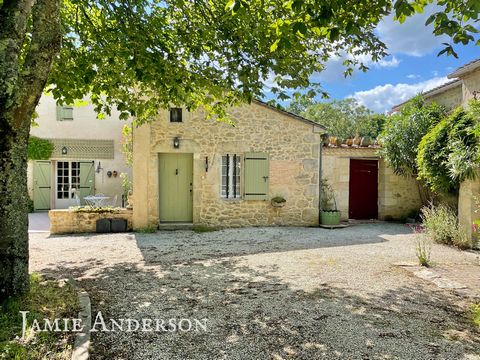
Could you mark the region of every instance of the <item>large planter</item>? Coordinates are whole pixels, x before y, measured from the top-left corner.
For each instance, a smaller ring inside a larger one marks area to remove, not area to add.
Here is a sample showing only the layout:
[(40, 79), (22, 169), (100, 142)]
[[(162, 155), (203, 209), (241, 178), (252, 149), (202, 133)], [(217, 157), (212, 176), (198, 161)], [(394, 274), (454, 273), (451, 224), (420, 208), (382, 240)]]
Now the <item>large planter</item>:
[(324, 225), (339, 225), (340, 223), (341, 216), (341, 212), (338, 210), (322, 210), (320, 216), (321, 224)]

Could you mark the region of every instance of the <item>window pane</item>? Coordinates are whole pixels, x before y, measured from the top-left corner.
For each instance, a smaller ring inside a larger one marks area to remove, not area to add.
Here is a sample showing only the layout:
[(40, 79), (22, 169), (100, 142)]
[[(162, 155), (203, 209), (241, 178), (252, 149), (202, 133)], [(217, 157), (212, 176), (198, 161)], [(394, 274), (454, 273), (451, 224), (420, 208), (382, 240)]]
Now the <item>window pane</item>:
[(182, 109), (180, 108), (171, 108), (170, 111), (170, 122), (182, 122)]

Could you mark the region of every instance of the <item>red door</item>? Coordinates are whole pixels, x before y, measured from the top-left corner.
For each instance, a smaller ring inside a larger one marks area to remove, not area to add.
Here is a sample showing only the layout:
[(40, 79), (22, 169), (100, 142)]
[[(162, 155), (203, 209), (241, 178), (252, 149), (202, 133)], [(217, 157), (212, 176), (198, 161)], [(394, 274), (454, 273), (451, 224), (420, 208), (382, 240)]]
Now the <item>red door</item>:
[(378, 160), (363, 160), (351, 159), (350, 162), (349, 199), (349, 219), (377, 219), (378, 215)]

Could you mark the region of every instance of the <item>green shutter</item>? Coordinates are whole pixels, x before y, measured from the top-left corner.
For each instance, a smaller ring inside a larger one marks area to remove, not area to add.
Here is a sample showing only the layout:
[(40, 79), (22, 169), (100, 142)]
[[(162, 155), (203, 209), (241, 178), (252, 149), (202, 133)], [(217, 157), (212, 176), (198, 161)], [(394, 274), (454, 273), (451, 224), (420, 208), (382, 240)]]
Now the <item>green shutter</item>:
[(56, 110), (57, 120), (60, 121), (69, 120), (73, 120), (73, 107), (69, 105), (57, 105)]
[(244, 158), (244, 200), (268, 200), (269, 173), (269, 161), (267, 153), (245, 153)]
[(95, 178), (94, 163), (93, 161), (89, 162), (80, 162), (80, 195), (81, 205), (85, 205), (84, 196), (94, 195), (94, 182)]
[(50, 209), (51, 187), (51, 161), (35, 161), (33, 164), (33, 191), (34, 211), (44, 211)]

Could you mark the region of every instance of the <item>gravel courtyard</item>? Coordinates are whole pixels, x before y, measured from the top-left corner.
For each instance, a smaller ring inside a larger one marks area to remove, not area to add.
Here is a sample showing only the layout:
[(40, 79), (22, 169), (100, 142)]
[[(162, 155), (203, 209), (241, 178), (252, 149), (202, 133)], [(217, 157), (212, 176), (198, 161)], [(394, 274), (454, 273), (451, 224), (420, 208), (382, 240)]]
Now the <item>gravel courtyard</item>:
[[(105, 319), (188, 318), (207, 319), (208, 332), (93, 332), (92, 359), (342, 359), (480, 359), (480, 332), (473, 327), (466, 311), (467, 300), (416, 276), (399, 265), (415, 263), (415, 236), (405, 225), (380, 223), (355, 225), (344, 229), (330, 230), (315, 228), (264, 228), (232, 229), (199, 234), (191, 231), (159, 232), (152, 234), (123, 234), (60, 236), (38, 233), (30, 234), (31, 270), (56, 278), (74, 277), (90, 293), (93, 315), (100, 311)], [(432, 258), (437, 266), (464, 266), (480, 276), (478, 253), (460, 251), (436, 244), (432, 250)]]

